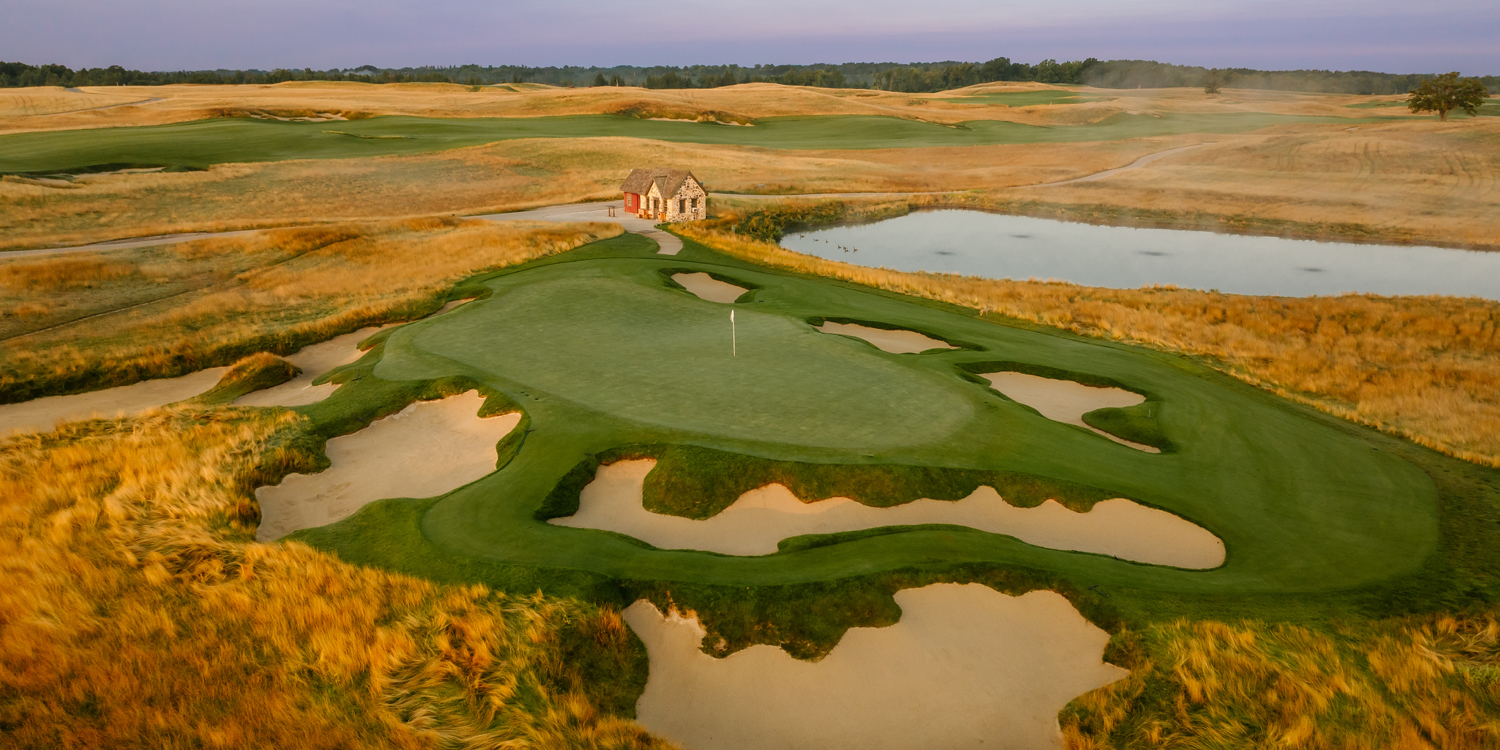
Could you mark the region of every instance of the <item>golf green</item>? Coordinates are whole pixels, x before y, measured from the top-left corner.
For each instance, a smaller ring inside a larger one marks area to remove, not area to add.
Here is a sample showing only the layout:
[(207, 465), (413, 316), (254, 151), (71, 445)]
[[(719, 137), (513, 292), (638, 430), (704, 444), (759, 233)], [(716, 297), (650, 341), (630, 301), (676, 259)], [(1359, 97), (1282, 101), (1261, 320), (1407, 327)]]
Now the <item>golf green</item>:
[(1047, 127), (992, 120), (974, 120), (954, 126), (887, 116), (806, 116), (763, 118), (750, 127), (695, 122), (646, 120), (616, 115), (584, 115), (532, 118), (434, 118), (387, 116), (344, 122), (305, 123), (239, 118), (219, 118), (167, 125), (24, 133), (0, 136), (0, 173), (44, 173), (123, 165), (205, 168), (214, 164), (305, 159), (351, 158), (428, 152), (522, 138), (630, 137), (672, 142), (750, 146), (792, 150), (904, 148), (1099, 141), (1190, 133), (1233, 133), (1293, 123), (1358, 124), (1372, 120), (1249, 113), (1138, 115), (1120, 113), (1093, 124)]
[[(494, 566), (584, 573), (609, 579), (752, 586), (812, 582), (929, 565), (1018, 565), (1084, 581), (1181, 594), (1324, 592), (1357, 588), (1408, 575), (1422, 567), (1438, 547), (1437, 489), (1422, 470), (1344, 428), (1184, 359), (1134, 347), (976, 319), (969, 314), (872, 290), (749, 266), (688, 242), (682, 254), (665, 260), (640, 237), (626, 236), (478, 280), (489, 295), (444, 315), (395, 329), (376, 354), (353, 366), (356, 376), (329, 401), (301, 410), (316, 420), (363, 409), (396, 384), (462, 377), (508, 396), (528, 414), (526, 439), (497, 472), (435, 500), (383, 500), (332, 526), (300, 532), (297, 537), (357, 561), (420, 573), (429, 564), (481, 581)], [(843, 535), (758, 558), (663, 550), (609, 532), (547, 525), (536, 512), (582, 462), (611, 449), (644, 445), (688, 445), (779, 461), (1008, 471), (1094, 487), (1181, 515), (1223, 538), (1229, 557), (1220, 569), (1191, 571), (1130, 563), (1104, 556), (1032, 547), (1006, 536), (953, 527), (917, 527), (892, 533)], [(1156, 456), (1121, 446), (1085, 429), (1054, 422), (968, 378), (960, 367), (1002, 366), (1046, 367), (1120, 383), (1153, 398), (1152, 417), (1177, 449)], [(969, 347), (918, 354), (889, 354), (856, 339), (817, 332), (807, 321), (818, 316), (913, 328)], [(709, 271), (757, 290), (751, 300), (728, 305), (702, 301), (666, 280), (679, 270)], [(735, 309), (737, 341), (731, 343), (730, 308)]]

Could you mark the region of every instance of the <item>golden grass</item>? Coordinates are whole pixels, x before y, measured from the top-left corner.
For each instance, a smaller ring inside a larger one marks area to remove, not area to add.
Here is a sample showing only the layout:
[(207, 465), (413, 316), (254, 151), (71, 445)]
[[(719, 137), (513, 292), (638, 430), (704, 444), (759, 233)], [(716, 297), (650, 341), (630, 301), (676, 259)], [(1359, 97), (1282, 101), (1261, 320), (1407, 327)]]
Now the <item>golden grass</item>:
[(1284, 624), (1177, 621), (1115, 636), (1118, 642), (1131, 642), (1149, 656), (1126, 679), (1078, 698), (1064, 711), (1061, 724), (1068, 750), (1102, 750), (1106, 748), (1276, 748), (1326, 750), (1380, 747), (1405, 750), (1492, 748), (1500, 744), (1500, 642), (1500, 628), (1493, 612), (1468, 618), (1441, 616), (1377, 622), (1328, 632)]
[(625, 673), (639, 656), (618, 614), (573, 601), (490, 591), (480, 586), (448, 587), (349, 565), (300, 544), (258, 545), (242, 523), (254, 515), (250, 487), (267, 473), (293, 469), (306, 458), (284, 446), (301, 428), (300, 418), (285, 412), (179, 409), (128, 420), (77, 423), (55, 433), (0, 442), (0, 722), (6, 747), (591, 748), (665, 748), (634, 724), (604, 711), (607, 687), (590, 683), (567, 658), (571, 647), (593, 652)]
[(1438, 297), (1385, 298), (1359, 295), (1310, 298), (1263, 298), (1164, 288), (1117, 290), (1058, 283), (1022, 282), (866, 268), (807, 256), (719, 230), (683, 224), (680, 233), (724, 252), (755, 262), (942, 301), (1098, 337), (1131, 342), (1203, 357), (1229, 374), (1352, 421), (1370, 425), (1458, 457), (1486, 465), (1500, 466), (1500, 303), (1485, 300)]
[(25, 261), (0, 265), (0, 288), (29, 291), (53, 291), (81, 287), (91, 287), (103, 282), (138, 274), (140, 269), (130, 264), (90, 256), (74, 257), (67, 256), (27, 262)]
[[(79, 95), (44, 87), (0, 91), (0, 133), (43, 130), (159, 124), (188, 121), (227, 114), (297, 116), (326, 112), (357, 116), (396, 115), (451, 117), (514, 117), (610, 113), (678, 119), (740, 122), (755, 118), (800, 115), (884, 115), (946, 123), (983, 119), (998, 119), (1042, 125), (1094, 121), (1121, 112), (1262, 112), (1359, 118), (1371, 114), (1344, 105), (1369, 101), (1372, 97), (1229, 89), (1224, 96), (1207, 96), (1199, 89), (1116, 90), (1066, 87), (1105, 100), (1078, 104), (1017, 107), (962, 98), (975, 93), (1055, 89), (1060, 87), (1034, 83), (992, 83), (936, 94), (917, 95), (858, 89), (823, 89), (760, 83), (705, 90), (650, 90), (629, 87), (561, 88), (542, 86), (468, 88), (449, 84), (367, 84), (351, 82), (290, 82), (273, 85), (184, 85), (137, 87), (88, 87)], [(95, 111), (78, 111), (84, 102), (120, 103), (162, 98), (160, 102)], [(1404, 109), (1381, 110), (1380, 115), (1404, 116)]]
[[(447, 213), (483, 213), (577, 201), (617, 198), (619, 182), (631, 167), (652, 163), (688, 165), (712, 190), (736, 192), (876, 192), (973, 191), (962, 199), (976, 208), (1039, 202), (1084, 213), (1103, 207), (1128, 224), (1132, 213), (1153, 213), (1163, 225), (1199, 226), (1205, 217), (1231, 232), (1246, 222), (1268, 225), (1298, 223), (1305, 236), (1500, 249), (1500, 235), (1490, 217), (1500, 214), (1500, 122), (1472, 120), (1445, 124), (1425, 121), (1363, 126), (1352, 134), (1337, 126), (1304, 126), (1237, 135), (1187, 136), (1093, 143), (843, 151), (779, 151), (741, 147), (667, 143), (627, 138), (512, 141), (429, 154), (356, 159), (221, 165), (204, 172), (82, 176), (65, 188), (5, 178), (0, 183), (0, 247), (19, 248), (77, 244), (131, 236), (363, 220)], [(1214, 142), (1102, 181), (1032, 188), (1129, 164), (1143, 155), (1209, 140)]]
[[(261, 350), (287, 353), (305, 344), (372, 324), (407, 319), (431, 312), (454, 282), (482, 272), (520, 263), (621, 233), (618, 225), (498, 223), (449, 218), (435, 218), (268, 231), (251, 235), (209, 239), (165, 248), (110, 253), (112, 259), (152, 255), (158, 262), (142, 265), (144, 279), (121, 279), (122, 295), (176, 283), (187, 291), (142, 303), (130, 296), (113, 313), (109, 296), (96, 302), (104, 312), (69, 323), (80, 311), (58, 311), (58, 319), (34, 315), (25, 324), (34, 332), (0, 342), (0, 393), (16, 398), (63, 390), (87, 389), (191, 372)], [(42, 261), (17, 259), (16, 279), (54, 278), (51, 270), (89, 262), (89, 255), (71, 255)], [(47, 289), (28, 290), (31, 295), (12, 293), (5, 298), (24, 305), (52, 296)], [(207, 284), (191, 285), (182, 280), (207, 279)], [(9, 264), (0, 259), (0, 279)]]

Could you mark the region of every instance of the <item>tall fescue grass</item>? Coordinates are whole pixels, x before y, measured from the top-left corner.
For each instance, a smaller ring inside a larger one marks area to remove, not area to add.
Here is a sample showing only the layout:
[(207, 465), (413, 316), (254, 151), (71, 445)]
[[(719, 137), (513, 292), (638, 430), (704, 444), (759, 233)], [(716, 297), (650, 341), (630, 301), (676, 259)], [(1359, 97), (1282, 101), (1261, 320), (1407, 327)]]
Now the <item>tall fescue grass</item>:
[[(180, 408), (126, 420), (73, 423), (56, 432), (0, 441), (0, 746), (23, 748), (295, 747), (300, 748), (665, 748), (619, 714), (632, 709), (620, 702), (644, 657), (617, 612), (572, 601), (432, 583), (349, 565), (298, 543), (264, 545), (253, 542), (251, 486), (309, 463), (300, 417), (252, 410)], [(577, 671), (584, 661), (606, 672), (603, 679)]]
[(1447, 616), (1368, 623), (1327, 632), (1285, 624), (1176, 621), (1121, 636), (1149, 654), (1126, 679), (1078, 698), (1064, 711), (1061, 724), (1068, 749), (1139, 748), (1277, 748), (1323, 750), (1362, 748), (1475, 750), (1500, 746), (1500, 646), (1496, 612), (1465, 618)]
[(1164, 288), (1118, 290), (1059, 283), (1020, 282), (943, 274), (907, 273), (819, 259), (719, 229), (685, 225), (681, 234), (720, 250), (754, 262), (923, 297), (1099, 337), (1200, 356), (1238, 378), (1344, 418), (1380, 428), (1457, 457), (1500, 467), (1500, 303), (1473, 298), (1423, 297), (1385, 298), (1365, 295), (1307, 298), (1264, 298)]
[[(164, 262), (144, 274), (119, 281), (135, 286), (152, 284), (154, 276), (210, 275), (212, 283), (179, 295), (14, 338), (0, 344), (0, 399), (9, 401), (177, 375), (231, 362), (256, 351), (287, 354), (306, 344), (370, 325), (412, 318), (436, 309), (442, 296), (457, 281), (485, 271), (528, 261), (620, 233), (618, 225), (497, 223), (450, 218), (434, 218), (269, 231), (252, 235), (209, 239), (172, 247), (172, 256), (188, 271), (173, 270)], [(119, 261), (102, 262), (71, 255), (40, 261), (0, 262), (0, 279), (20, 278), (34, 297), (9, 295), (23, 304), (45, 300), (79, 268), (115, 268)], [(230, 274), (213, 268), (222, 263), (239, 270)]]

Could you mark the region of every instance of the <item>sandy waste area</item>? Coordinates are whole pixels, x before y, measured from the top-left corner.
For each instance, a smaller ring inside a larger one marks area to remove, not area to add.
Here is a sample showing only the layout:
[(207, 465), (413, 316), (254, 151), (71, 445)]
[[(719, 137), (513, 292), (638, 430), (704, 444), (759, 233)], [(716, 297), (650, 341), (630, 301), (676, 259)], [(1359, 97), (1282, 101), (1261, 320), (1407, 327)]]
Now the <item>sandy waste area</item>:
[(638, 723), (690, 750), (748, 750), (777, 749), (858, 750), (936, 748), (947, 750), (1031, 750), (1062, 747), (1057, 714), (1074, 697), (1128, 676), (1128, 671), (1101, 661), (1109, 635), (1083, 618), (1062, 595), (1038, 590), (1014, 598), (977, 584), (937, 584), (895, 593), (902, 618), (887, 628), (851, 628), (827, 656), (816, 662), (798, 661), (777, 647), (759, 644), (719, 660), (700, 651), (704, 631), (695, 618), (661, 614), (652, 604), (640, 600), (623, 611), (626, 621), (648, 648), (649, 678), (637, 705)]
[(235, 405), (268, 407), (273, 406), (291, 407), (317, 403), (331, 396), (340, 386), (329, 383), (313, 386), (313, 381), (335, 368), (358, 360), (363, 353), (357, 346), (360, 342), (382, 329), (378, 327), (368, 327), (323, 342), (307, 346), (284, 359), (302, 370), (301, 374), (283, 384), (246, 394), (235, 401)]
[(1048, 378), (1017, 372), (998, 372), (981, 375), (991, 382), (994, 388), (1009, 398), (1037, 410), (1043, 416), (1054, 421), (1080, 426), (1120, 444), (1149, 453), (1161, 453), (1157, 448), (1126, 440), (1086, 424), (1082, 418), (1085, 413), (1104, 408), (1123, 408), (1137, 405), (1145, 401), (1145, 396), (1117, 388), (1088, 386), (1072, 381)]
[(474, 390), (436, 401), (412, 403), (400, 412), (377, 421), (357, 433), (329, 439), (325, 449), (332, 466), (318, 474), (289, 474), (279, 485), (260, 487), (255, 492), (263, 514), (257, 536), (262, 541), (275, 540), (298, 529), (324, 526), (347, 517), (372, 500), (399, 497), (425, 498), (440, 495), (476, 480), (494, 471), (497, 459), (496, 444), (518, 424), (522, 416), (515, 412), (481, 419), (476, 415), (485, 400)]
[(732, 303), (749, 290), (744, 288), (715, 279), (708, 273), (678, 273), (673, 275), (672, 279), (683, 286), (687, 290), (700, 298), (708, 301), (727, 304)]
[(15, 432), (35, 432), (51, 430), (59, 422), (96, 418), (118, 418), (192, 398), (214, 387), (229, 368), (219, 366), (176, 378), (149, 380), (133, 384), (73, 395), (46, 397), (20, 403), (0, 405), (0, 438)]
[(844, 335), (862, 339), (882, 350), (891, 353), (917, 353), (934, 349), (953, 349), (958, 348), (911, 330), (889, 330), (870, 327), (857, 324), (845, 324), (829, 322), (815, 328), (825, 333)]
[(1104, 500), (1085, 513), (1074, 512), (1051, 499), (1034, 508), (1018, 508), (1005, 502), (993, 488), (983, 486), (961, 501), (922, 499), (890, 508), (869, 507), (847, 498), (832, 498), (804, 504), (785, 486), (774, 484), (747, 492), (719, 514), (702, 521), (651, 512), (643, 508), (643, 483), (656, 461), (643, 458), (601, 466), (594, 480), (582, 490), (577, 514), (548, 521), (555, 525), (606, 530), (625, 534), (664, 549), (689, 549), (747, 556), (772, 554), (782, 539), (809, 534), (825, 534), (890, 526), (952, 524), (1010, 536), (1039, 547), (1103, 554), (1137, 562), (1193, 569), (1215, 568), (1225, 560), (1224, 543), (1212, 533), (1180, 517), (1124, 499)]

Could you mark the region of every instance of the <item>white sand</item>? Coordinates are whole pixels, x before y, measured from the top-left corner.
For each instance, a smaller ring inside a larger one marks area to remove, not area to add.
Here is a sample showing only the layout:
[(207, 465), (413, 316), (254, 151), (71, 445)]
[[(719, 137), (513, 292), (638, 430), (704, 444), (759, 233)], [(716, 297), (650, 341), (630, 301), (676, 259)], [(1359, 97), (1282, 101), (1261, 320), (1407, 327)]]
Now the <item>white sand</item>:
[(313, 385), (314, 380), (333, 369), (357, 360), (364, 353), (357, 347), (361, 341), (379, 331), (381, 327), (369, 327), (316, 344), (311, 345), (283, 358), (301, 369), (301, 374), (283, 384), (244, 395), (235, 401), (235, 405), (252, 406), (300, 406), (319, 402), (331, 396), (340, 386), (332, 383)]
[(1048, 378), (1017, 372), (1000, 372), (981, 375), (991, 382), (994, 388), (1013, 400), (1036, 409), (1043, 416), (1051, 420), (1084, 427), (1115, 442), (1149, 453), (1160, 453), (1157, 448), (1126, 440), (1086, 424), (1082, 418), (1085, 413), (1103, 408), (1125, 408), (1143, 403), (1146, 399), (1142, 395), (1116, 388), (1087, 386), (1073, 381)]
[(937, 584), (894, 594), (903, 614), (899, 622), (886, 628), (852, 628), (821, 662), (797, 661), (775, 646), (757, 645), (718, 660), (699, 650), (704, 631), (695, 619), (663, 616), (653, 605), (640, 600), (626, 609), (623, 616), (648, 649), (650, 677), (637, 706), (637, 722), (689, 750), (753, 750), (774, 749), (860, 750), (932, 748), (947, 750), (1032, 750), (1062, 746), (1056, 714), (1074, 697), (1128, 676), (1127, 670), (1101, 662), (1109, 635), (1085, 620), (1062, 595), (1041, 590), (1013, 598), (977, 584)]
[(295, 530), (326, 525), (351, 515), (365, 504), (382, 498), (405, 497), (423, 498), (441, 495), (495, 471), (497, 458), (496, 443), (515, 428), (522, 415), (513, 413), (482, 419), (476, 415), (484, 400), (475, 390), (436, 401), (413, 403), (397, 414), (379, 420), (357, 433), (329, 439), (325, 450), (333, 465), (321, 473), (310, 475), (290, 474), (278, 485), (257, 488), (256, 495), (263, 513), (257, 536), (262, 541), (276, 540)]
[(747, 492), (722, 512), (708, 519), (697, 520), (646, 511), (642, 503), (642, 483), (656, 462), (647, 458), (601, 466), (594, 481), (583, 489), (577, 514), (548, 521), (556, 525), (607, 530), (625, 534), (664, 549), (690, 549), (748, 556), (774, 553), (780, 540), (805, 534), (823, 534), (891, 526), (952, 524), (1010, 536), (1039, 547), (1105, 554), (1132, 561), (1194, 569), (1215, 568), (1225, 560), (1225, 546), (1215, 535), (1183, 518), (1124, 499), (1103, 500), (1086, 513), (1077, 513), (1050, 499), (1035, 508), (1018, 508), (1005, 502), (993, 488), (982, 487), (958, 502), (924, 499), (889, 508), (868, 507), (848, 498), (833, 498), (805, 504), (783, 485), (774, 484)]
[(708, 273), (676, 273), (671, 278), (690, 292), (702, 299), (713, 302), (729, 304), (733, 302), (749, 290), (715, 279)]
[(910, 330), (890, 330), (874, 328), (860, 325), (827, 322), (816, 328), (822, 332), (850, 336), (862, 339), (884, 351), (892, 353), (917, 353), (934, 349), (953, 349), (958, 348), (941, 341)]
[(18, 432), (36, 432), (50, 430), (60, 421), (72, 421), (97, 417), (110, 418), (133, 414), (197, 396), (215, 386), (229, 368), (219, 366), (176, 378), (149, 380), (129, 385), (73, 395), (46, 397), (20, 403), (0, 405), (0, 437)]

